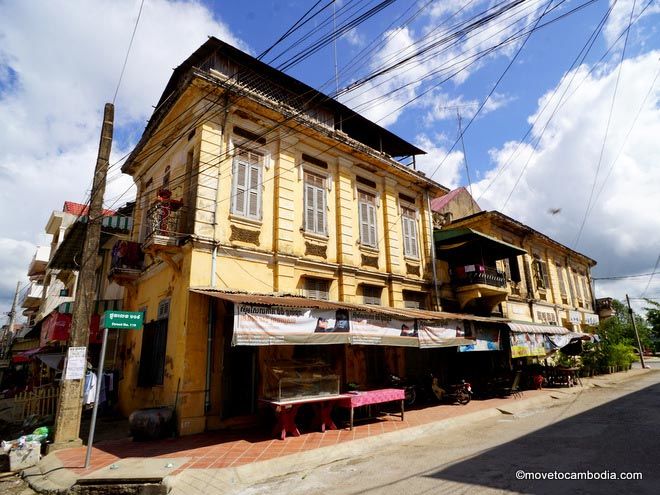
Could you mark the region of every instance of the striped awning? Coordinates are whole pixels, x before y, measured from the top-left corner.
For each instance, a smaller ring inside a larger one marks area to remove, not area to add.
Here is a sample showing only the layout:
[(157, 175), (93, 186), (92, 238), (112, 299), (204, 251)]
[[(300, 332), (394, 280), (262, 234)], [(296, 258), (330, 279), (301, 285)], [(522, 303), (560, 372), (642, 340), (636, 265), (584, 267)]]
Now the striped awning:
[(560, 326), (525, 322), (510, 322), (506, 324), (512, 332), (517, 333), (561, 335), (571, 333), (570, 330)]
[[(82, 216), (68, 228), (62, 241), (48, 263), (48, 267), (52, 269), (78, 270), (84, 242), (86, 229), (85, 225), (88, 221), (88, 216)], [(102, 217), (101, 240), (101, 246), (112, 236), (128, 236), (132, 227), (132, 218), (120, 215)]]

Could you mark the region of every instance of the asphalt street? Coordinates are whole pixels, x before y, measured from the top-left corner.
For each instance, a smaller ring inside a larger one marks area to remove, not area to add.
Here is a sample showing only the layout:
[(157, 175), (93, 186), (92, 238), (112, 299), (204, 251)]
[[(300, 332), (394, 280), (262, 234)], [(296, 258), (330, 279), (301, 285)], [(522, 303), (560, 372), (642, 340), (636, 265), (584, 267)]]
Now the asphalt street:
[[(467, 428), (450, 430), (441, 435), (431, 436), (367, 455), (328, 464), (309, 471), (272, 480), (260, 485), (237, 487), (234, 493), (244, 495), (273, 494), (397, 494), (523, 493), (528, 494), (577, 493), (581, 494), (660, 493), (660, 437), (658, 420), (660, 416), (660, 369), (618, 384), (608, 383), (607, 375), (600, 380), (599, 386), (582, 390), (577, 395), (569, 396), (557, 388), (555, 403), (549, 407), (488, 419)], [(629, 474), (639, 479), (616, 479)], [(561, 479), (583, 476), (593, 479)]]

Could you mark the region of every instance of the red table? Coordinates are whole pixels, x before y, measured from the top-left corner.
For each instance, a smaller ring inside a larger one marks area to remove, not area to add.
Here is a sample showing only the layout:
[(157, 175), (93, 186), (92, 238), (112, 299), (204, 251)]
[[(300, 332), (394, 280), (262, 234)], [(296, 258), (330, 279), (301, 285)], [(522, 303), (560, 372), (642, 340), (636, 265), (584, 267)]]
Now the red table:
[(333, 402), (347, 398), (346, 394), (304, 398), (281, 401), (276, 401), (264, 399), (260, 399), (260, 401), (269, 405), (275, 410), (277, 422), (272, 432), (284, 440), (286, 437), (287, 433), (293, 436), (301, 436), (295, 421), (296, 415), (300, 406), (307, 404), (314, 404), (316, 411), (316, 422), (322, 432), (324, 432), (328, 429), (336, 429), (336, 426), (332, 420), (330, 414), (332, 410)]
[(384, 389), (358, 392), (354, 393), (344, 394), (343, 398), (338, 399), (337, 406), (350, 409), (350, 429), (353, 430), (354, 409), (357, 407), (366, 406), (379, 403), (383, 403), (395, 401), (400, 401), (401, 411), (401, 419), (404, 420), (404, 407), (405, 391), (402, 389)]

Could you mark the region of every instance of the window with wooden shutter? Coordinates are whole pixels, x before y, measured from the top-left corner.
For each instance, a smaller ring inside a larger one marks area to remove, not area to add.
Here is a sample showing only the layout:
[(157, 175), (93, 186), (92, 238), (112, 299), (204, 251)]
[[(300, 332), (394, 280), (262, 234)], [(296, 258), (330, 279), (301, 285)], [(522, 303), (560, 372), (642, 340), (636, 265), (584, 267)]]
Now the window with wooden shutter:
[(330, 282), (329, 280), (310, 277), (305, 277), (304, 282), (304, 295), (307, 297), (316, 299), (327, 300), (329, 299), (329, 294)]
[(306, 172), (304, 181), (305, 185), (305, 214), (304, 227), (306, 231), (324, 235), (327, 233), (326, 222), (326, 200), (325, 183), (326, 179), (318, 175)]
[(377, 247), (376, 211), (376, 197), (371, 194), (359, 191), (358, 211), (359, 215), (360, 241), (361, 244), (371, 247)]
[(408, 257), (415, 258), (419, 257), (418, 239), (417, 232), (416, 211), (409, 208), (402, 208), (402, 223), (404, 247), (404, 255)]
[(534, 264), (533, 262), (535, 280), (537, 285), (537, 288), (542, 289), (548, 289), (550, 285), (549, 282), (548, 275), (547, 266), (545, 261), (541, 259), (540, 255), (534, 253)]
[(556, 267), (558, 280), (560, 291), (562, 298), (566, 298), (567, 295), (566, 286), (563, 273), (563, 267), (558, 263), (557, 262)]
[(237, 148), (234, 160), (233, 173), (232, 204), (232, 213), (237, 215), (256, 220), (261, 220), (261, 201), (262, 167), (263, 155), (255, 152)]
[(363, 284), (362, 285), (363, 303), (370, 305), (381, 305), (382, 287)]

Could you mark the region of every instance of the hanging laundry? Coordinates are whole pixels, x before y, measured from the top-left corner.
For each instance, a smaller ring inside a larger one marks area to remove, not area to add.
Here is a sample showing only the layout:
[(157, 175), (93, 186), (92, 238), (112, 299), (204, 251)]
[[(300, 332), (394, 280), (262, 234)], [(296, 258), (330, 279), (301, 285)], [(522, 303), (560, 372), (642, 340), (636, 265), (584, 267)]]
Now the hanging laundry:
[(97, 378), (95, 374), (90, 370), (88, 370), (85, 376), (85, 380), (83, 392), (83, 404), (87, 405), (92, 404), (95, 400), (97, 384)]

